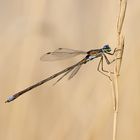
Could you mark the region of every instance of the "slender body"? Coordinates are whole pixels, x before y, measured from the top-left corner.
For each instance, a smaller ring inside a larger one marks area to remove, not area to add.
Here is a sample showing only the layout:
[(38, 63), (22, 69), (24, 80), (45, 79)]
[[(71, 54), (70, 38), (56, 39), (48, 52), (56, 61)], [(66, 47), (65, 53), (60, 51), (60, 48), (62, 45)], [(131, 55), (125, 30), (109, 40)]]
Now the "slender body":
[[(105, 45), (100, 49), (91, 50), (87, 52), (75, 50), (68, 49), (64, 48), (60, 48), (56, 50), (53, 52), (49, 52), (43, 55), (41, 58), (42, 61), (50, 61), (61, 60), (72, 57), (82, 54), (86, 54), (85, 58), (82, 59), (82, 60), (75, 64), (47, 78), (33, 85), (26, 88), (25, 89), (18, 92), (13, 95), (9, 96), (7, 100), (4, 102), (10, 102), (14, 100), (23, 94), (45, 83), (51, 80), (60, 75), (62, 75), (56, 82), (55, 84), (59, 81), (65, 76), (69, 73), (71, 72), (71, 76), (70, 74), (69, 79), (73, 78), (76, 74), (83, 64), (85, 64), (90, 61), (96, 58), (100, 57), (100, 60), (98, 65), (97, 70), (110, 79), (110, 77), (105, 73), (108, 73), (108, 71), (104, 70), (103, 67), (103, 59), (105, 59), (108, 65), (109, 64), (110, 64), (116, 60), (116, 59), (109, 61), (106, 55), (106, 54), (110, 55), (114, 55), (115, 52), (119, 50), (114, 49), (113, 53), (109, 53), (111, 52), (111, 47), (110, 49), (109, 45)], [(119, 59), (118, 57), (117, 59)]]

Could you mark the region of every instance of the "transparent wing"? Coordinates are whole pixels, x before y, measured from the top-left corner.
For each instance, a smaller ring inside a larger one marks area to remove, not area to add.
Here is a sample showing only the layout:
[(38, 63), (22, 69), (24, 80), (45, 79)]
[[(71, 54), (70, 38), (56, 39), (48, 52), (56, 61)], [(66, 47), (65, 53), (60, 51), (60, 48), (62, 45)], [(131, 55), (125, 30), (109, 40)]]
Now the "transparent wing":
[[(77, 65), (75, 68), (73, 68), (64, 73), (53, 85), (55, 85), (68, 74), (72, 71), (71, 75), (69, 76), (68, 80), (69, 80), (75, 76), (77, 72), (79, 71), (80, 68), (81, 68), (81, 65)], [(73, 71), (72, 70), (73, 70)]]
[(53, 52), (49, 52), (43, 55), (40, 59), (42, 61), (48, 61), (63, 60), (69, 58), (74, 57), (81, 54), (87, 54), (87, 52), (76, 50), (69, 49), (65, 48), (59, 48), (57, 49)]
[(81, 67), (83, 65), (77, 65), (72, 72), (68, 79), (69, 80), (75, 76)]
[(69, 70), (60, 77), (53, 85), (55, 85), (62, 79), (69, 73), (73, 70), (71, 69)]

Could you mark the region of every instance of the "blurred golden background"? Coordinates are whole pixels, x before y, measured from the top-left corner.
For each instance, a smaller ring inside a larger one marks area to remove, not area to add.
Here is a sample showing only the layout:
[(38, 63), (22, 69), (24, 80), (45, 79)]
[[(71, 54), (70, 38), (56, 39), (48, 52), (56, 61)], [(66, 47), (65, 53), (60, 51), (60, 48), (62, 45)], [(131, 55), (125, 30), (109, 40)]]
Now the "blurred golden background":
[[(112, 140), (113, 107), (112, 102), (111, 85), (109, 80), (97, 71), (98, 60), (89, 63), (83, 66), (75, 77), (69, 81), (65, 78), (55, 86), (52, 86), (56, 79), (47, 83), (40, 87), (29, 92), (25, 95), (6, 105), (4, 102), (8, 96), (61, 70), (79, 61), (83, 57), (81, 56), (62, 61), (50, 62), (45, 63), (40, 61), (40, 56), (49, 51), (52, 51), (59, 47), (62, 47), (86, 51), (102, 47), (105, 44), (110, 44), (113, 50), (116, 46), (117, 42), (116, 31), (116, 26), (119, 9), (119, 0), (115, 1), (109, 0), (105, 1), (93, 0), (58, 0), (0, 0), (0, 87), (0, 139), (3, 140)], [(140, 65), (139, 61), (140, 57), (139, 53), (140, 51), (140, 0), (129, 1), (127, 9), (123, 31), (125, 35), (125, 47), (123, 61), (121, 69), (121, 75), (119, 79), (119, 107), (118, 121), (117, 140), (139, 140), (140, 138), (140, 78)]]

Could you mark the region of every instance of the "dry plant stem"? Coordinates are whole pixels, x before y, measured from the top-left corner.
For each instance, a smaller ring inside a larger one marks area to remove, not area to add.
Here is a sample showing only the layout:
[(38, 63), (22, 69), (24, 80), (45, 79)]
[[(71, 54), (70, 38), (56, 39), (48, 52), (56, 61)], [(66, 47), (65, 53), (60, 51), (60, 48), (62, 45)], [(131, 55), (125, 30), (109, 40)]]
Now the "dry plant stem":
[(126, 9), (127, 5), (127, 0), (120, 0), (120, 6), (119, 15), (117, 23), (117, 30), (118, 34), (121, 34), (122, 29), (125, 16)]
[(112, 77), (111, 86), (112, 84), (112, 88), (113, 104), (114, 113), (113, 120), (113, 140), (116, 140), (117, 136), (117, 119), (119, 107), (119, 100), (118, 96), (119, 94), (118, 79), (120, 71), (122, 60), (123, 53), (124, 47), (124, 36), (122, 34), (122, 29), (125, 15), (126, 11), (127, 4), (127, 0), (120, 0), (120, 7), (118, 19), (117, 24), (117, 49), (121, 49), (122, 51), (117, 53), (116, 56), (116, 58), (122, 58), (115, 62), (116, 63), (114, 67), (114, 73), (112, 76), (110, 72), (110, 76)]
[(112, 85), (112, 89), (113, 103), (114, 114), (113, 119), (113, 140), (116, 140), (116, 134), (117, 130), (116, 132), (117, 128), (117, 122), (118, 108), (119, 107), (118, 104), (118, 82), (117, 75), (113, 75), (113, 79), (111, 83)]

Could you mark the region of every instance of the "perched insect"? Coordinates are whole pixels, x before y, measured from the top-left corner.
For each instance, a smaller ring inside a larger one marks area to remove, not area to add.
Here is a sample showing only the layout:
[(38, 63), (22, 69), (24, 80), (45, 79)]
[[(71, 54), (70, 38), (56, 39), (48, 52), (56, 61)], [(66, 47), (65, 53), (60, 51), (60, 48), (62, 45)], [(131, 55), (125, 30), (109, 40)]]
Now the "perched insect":
[(99, 72), (106, 76), (110, 79), (110, 76), (105, 73), (109, 73), (109, 71), (105, 70), (104, 70), (103, 66), (103, 62), (104, 58), (105, 60), (108, 65), (115, 61), (117, 59), (121, 59), (119, 58), (114, 59), (111, 61), (109, 61), (108, 57), (105, 55), (114, 55), (115, 53), (116, 52), (121, 50), (114, 49), (114, 50), (111, 54), (111, 49), (109, 45), (104, 45), (102, 48), (98, 49), (91, 50), (87, 52), (83, 51), (75, 50), (64, 48), (59, 48), (57, 49), (53, 52), (49, 52), (45, 54), (40, 58), (42, 62), (43, 61), (49, 61), (62, 60), (68, 58), (74, 57), (81, 54), (85, 54), (86, 55), (82, 60), (75, 64), (53, 75), (33, 85), (28, 87), (25, 89), (18, 92), (13, 95), (9, 96), (7, 100), (4, 102), (10, 102), (14, 100), (23, 94), (49, 81), (62, 74), (64, 74), (56, 81), (55, 85), (58, 82), (65, 76), (69, 73), (71, 72), (71, 74), (68, 79), (70, 79), (74, 77), (79, 70), (83, 64), (85, 64), (90, 61), (96, 58), (100, 58), (100, 60), (97, 69)]

